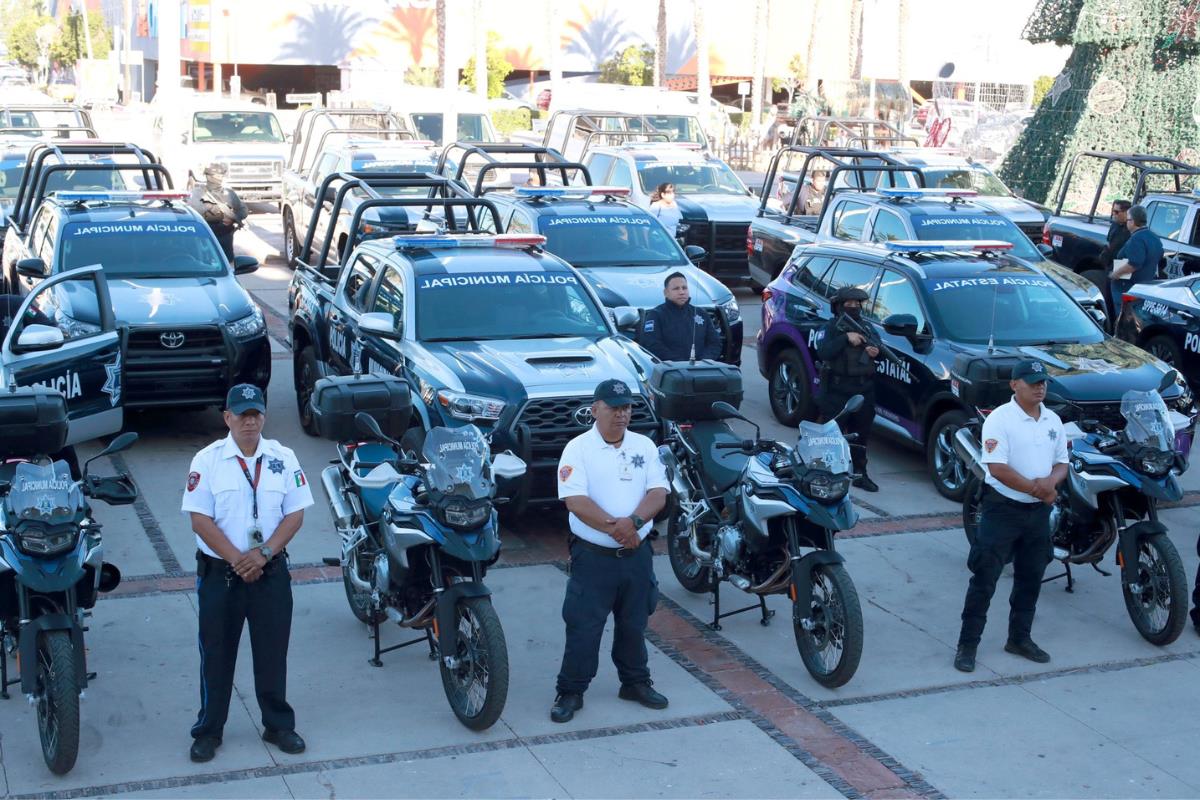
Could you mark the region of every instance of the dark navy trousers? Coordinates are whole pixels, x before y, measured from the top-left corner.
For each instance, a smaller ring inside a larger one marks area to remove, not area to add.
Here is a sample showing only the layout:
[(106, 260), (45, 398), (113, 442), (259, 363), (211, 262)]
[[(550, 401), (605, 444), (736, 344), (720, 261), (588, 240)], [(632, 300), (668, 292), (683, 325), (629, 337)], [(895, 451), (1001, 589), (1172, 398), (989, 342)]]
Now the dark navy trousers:
[(244, 623), (248, 623), (253, 662), (256, 695), (264, 728), (279, 731), (295, 730), (295, 712), (286, 701), (286, 671), (293, 602), (287, 558), (280, 554), (267, 563), (262, 577), (252, 583), (244, 583), (225, 562), (198, 556), (197, 585), (199, 612), (199, 641), (201, 662), (200, 711), (191, 732), (193, 738), (208, 736), (221, 738), (228, 714), (238, 649)]
[(653, 569), (651, 545), (646, 541), (629, 556), (620, 558), (598, 553), (573, 541), (570, 550), (570, 572), (562, 612), (566, 628), (566, 644), (561, 668), (557, 678), (557, 693), (584, 693), (597, 672), (600, 645), (605, 625), (610, 613), (615, 621), (611, 656), (622, 685), (649, 682), (648, 657), (644, 634), (649, 618), (657, 605), (658, 589)]

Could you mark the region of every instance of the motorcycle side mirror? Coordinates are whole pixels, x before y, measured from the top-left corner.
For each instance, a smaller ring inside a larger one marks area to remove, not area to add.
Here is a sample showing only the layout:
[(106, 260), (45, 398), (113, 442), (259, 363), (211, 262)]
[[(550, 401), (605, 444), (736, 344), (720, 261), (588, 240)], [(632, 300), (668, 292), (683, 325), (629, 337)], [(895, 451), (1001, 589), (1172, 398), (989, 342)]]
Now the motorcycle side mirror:
[(378, 440), (390, 443), (399, 446), (399, 443), (384, 434), (381, 429), (377, 421), (370, 415), (364, 412), (358, 412), (354, 418), (357, 426), (362, 431), (369, 434)]
[(746, 422), (754, 427), (756, 432), (756, 438), (760, 438), (761, 434), (761, 429), (759, 425), (752, 420), (743, 415), (732, 405), (724, 401), (718, 401), (711, 404), (711, 409), (718, 414), (721, 419), (737, 419)]
[(862, 406), (864, 402), (864, 399), (862, 395), (857, 394), (850, 397), (842, 411), (839, 415), (856, 413)]
[(1157, 388), (1158, 393), (1162, 393), (1174, 385), (1175, 385), (1178, 380), (1178, 374), (1176, 370), (1172, 369), (1165, 373)]
[(85, 461), (82, 470), (85, 475), (87, 474), (89, 465), (94, 461), (102, 457), (115, 454), (128, 449), (140, 438), (136, 432), (129, 431), (121, 434), (116, 437), (99, 453)]

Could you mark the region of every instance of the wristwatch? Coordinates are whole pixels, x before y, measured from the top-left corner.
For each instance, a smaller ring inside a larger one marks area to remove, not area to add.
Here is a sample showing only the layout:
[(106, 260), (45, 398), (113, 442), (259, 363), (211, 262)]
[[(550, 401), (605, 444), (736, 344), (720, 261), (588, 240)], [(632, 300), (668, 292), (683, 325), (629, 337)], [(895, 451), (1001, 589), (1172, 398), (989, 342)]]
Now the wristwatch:
[(632, 522), (637, 530), (638, 530), (645, 525), (646, 521), (642, 518), (636, 514), (632, 514), (629, 518)]
[(273, 556), (274, 552), (270, 545), (264, 544), (257, 548), (260, 553), (269, 561)]

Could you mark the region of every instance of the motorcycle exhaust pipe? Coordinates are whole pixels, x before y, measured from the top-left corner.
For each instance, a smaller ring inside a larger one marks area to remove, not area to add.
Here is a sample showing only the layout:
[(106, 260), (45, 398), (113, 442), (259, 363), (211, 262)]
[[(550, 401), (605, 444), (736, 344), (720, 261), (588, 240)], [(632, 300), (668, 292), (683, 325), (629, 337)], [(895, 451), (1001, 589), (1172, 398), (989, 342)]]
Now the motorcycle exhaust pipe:
[(321, 483), (326, 494), (336, 527), (343, 528), (349, 526), (354, 516), (353, 510), (345, 497), (345, 483), (337, 465), (330, 465), (321, 472)]
[(953, 440), (953, 447), (958, 456), (976, 477), (981, 480), (985, 479), (981, 448), (970, 429), (964, 427), (957, 430)]

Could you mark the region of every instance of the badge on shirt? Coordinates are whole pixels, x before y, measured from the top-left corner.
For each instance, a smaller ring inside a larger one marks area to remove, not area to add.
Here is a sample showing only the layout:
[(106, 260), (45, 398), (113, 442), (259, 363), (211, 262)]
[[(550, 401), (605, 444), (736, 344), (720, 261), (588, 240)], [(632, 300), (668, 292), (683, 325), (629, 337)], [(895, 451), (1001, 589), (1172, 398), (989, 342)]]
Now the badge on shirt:
[(631, 459), (631, 463), (634, 468), (640, 468), (644, 467), (644, 457), (640, 454), (636, 454)]
[(565, 482), (569, 479), (573, 471), (572, 467), (568, 465), (565, 465), (559, 468), (559, 475), (560, 481)]
[(1050, 429), (1047, 434), (1052, 441), (1056, 441), (1058, 433), (1056, 429)]
[(632, 466), (627, 459), (625, 453), (621, 450), (620, 455), (621, 463), (618, 469), (618, 476), (621, 481), (631, 481), (633, 478)]
[(654, 319), (646, 319), (644, 326), (644, 332), (654, 332)]
[(988, 439), (985, 443), (985, 448), (988, 453), (993, 453), (998, 445), (998, 439)]
[(189, 474), (187, 482), (187, 492), (193, 492), (198, 487), (201, 477), (200, 473), (194, 471)]
[(268, 460), (268, 469), (273, 473), (282, 475), (284, 468), (284, 463), (282, 459), (273, 458)]

